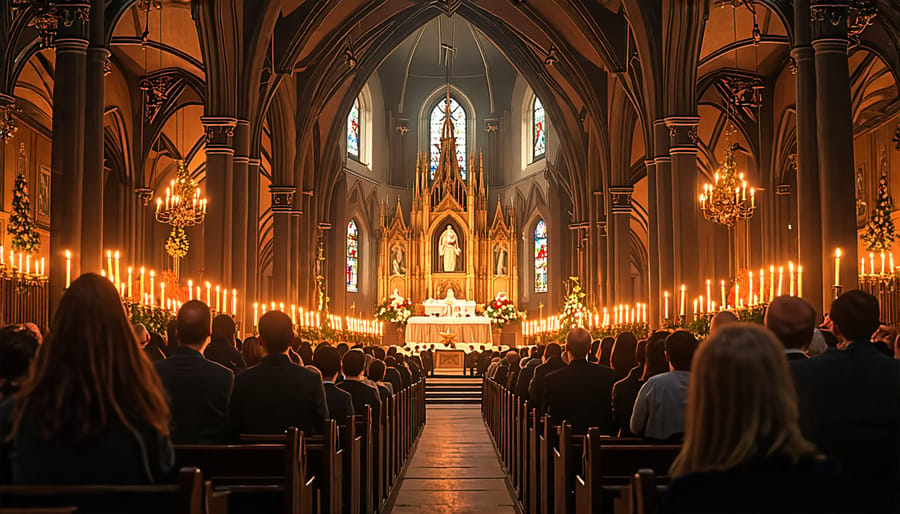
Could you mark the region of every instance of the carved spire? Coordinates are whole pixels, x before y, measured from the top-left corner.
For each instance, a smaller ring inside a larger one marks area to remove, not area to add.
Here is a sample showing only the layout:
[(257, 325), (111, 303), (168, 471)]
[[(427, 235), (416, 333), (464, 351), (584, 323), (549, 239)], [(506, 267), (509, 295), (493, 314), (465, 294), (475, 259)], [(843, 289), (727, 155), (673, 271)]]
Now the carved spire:
[(487, 191), (487, 187), (484, 179), (483, 158), (483, 152), (479, 150), (479, 194), (482, 196), (486, 196)]

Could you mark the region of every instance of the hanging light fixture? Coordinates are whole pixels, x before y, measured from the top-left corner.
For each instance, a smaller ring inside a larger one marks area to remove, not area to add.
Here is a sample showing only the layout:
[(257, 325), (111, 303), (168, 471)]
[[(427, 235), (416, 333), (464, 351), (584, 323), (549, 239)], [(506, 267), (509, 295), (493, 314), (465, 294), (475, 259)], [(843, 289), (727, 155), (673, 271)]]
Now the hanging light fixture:
[(730, 228), (738, 221), (744, 221), (751, 218), (755, 209), (755, 188), (749, 187), (743, 172), (738, 172), (734, 156), (734, 152), (738, 145), (732, 143), (733, 126), (729, 123), (726, 132), (726, 147), (722, 162), (714, 173), (714, 182), (704, 184), (703, 191), (698, 198), (701, 211), (707, 220), (718, 223)]

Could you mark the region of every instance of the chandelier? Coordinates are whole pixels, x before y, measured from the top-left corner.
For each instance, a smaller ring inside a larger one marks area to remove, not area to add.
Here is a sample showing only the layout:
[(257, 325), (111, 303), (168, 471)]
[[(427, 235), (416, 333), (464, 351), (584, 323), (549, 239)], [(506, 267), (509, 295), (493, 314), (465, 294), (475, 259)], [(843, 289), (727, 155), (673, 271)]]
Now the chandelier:
[(731, 141), (731, 128), (726, 132), (727, 142), (723, 160), (715, 173), (713, 184), (705, 183), (699, 201), (701, 211), (707, 220), (724, 225), (730, 229), (736, 221), (744, 221), (751, 218), (755, 209), (755, 188), (748, 188), (744, 173), (737, 171), (734, 156), (735, 145)]
[(177, 160), (177, 177), (172, 180), (166, 190), (165, 200), (159, 197), (157, 199), (156, 220), (161, 223), (180, 228), (196, 225), (204, 221), (206, 214), (207, 199), (201, 197), (201, 193), (197, 185), (191, 178), (185, 160)]
[(8, 105), (1, 108), (2, 112), (0, 115), (0, 140), (7, 142), (18, 130), (15, 120), (10, 111), (14, 108)]

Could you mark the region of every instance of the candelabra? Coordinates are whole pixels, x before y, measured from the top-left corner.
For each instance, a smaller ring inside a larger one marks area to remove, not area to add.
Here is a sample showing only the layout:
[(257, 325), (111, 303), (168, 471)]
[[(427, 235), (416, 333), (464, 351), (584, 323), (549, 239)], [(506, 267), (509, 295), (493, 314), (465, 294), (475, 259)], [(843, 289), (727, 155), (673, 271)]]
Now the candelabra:
[(699, 197), (700, 209), (706, 219), (724, 225), (729, 228), (733, 227), (735, 222), (741, 220), (747, 220), (752, 217), (755, 209), (755, 188), (749, 188), (743, 172), (737, 172), (734, 156), (734, 145), (731, 144), (730, 135), (722, 163), (716, 171), (713, 184), (704, 184), (703, 192)]
[(189, 247), (189, 243), (184, 228), (202, 223), (206, 217), (207, 198), (201, 198), (201, 193), (197, 185), (191, 178), (186, 163), (180, 159), (177, 163), (177, 176), (166, 189), (165, 201), (158, 196), (155, 218), (158, 222), (172, 226), (172, 230), (166, 242), (166, 252), (173, 258), (175, 275), (179, 275), (179, 260), (187, 254)]

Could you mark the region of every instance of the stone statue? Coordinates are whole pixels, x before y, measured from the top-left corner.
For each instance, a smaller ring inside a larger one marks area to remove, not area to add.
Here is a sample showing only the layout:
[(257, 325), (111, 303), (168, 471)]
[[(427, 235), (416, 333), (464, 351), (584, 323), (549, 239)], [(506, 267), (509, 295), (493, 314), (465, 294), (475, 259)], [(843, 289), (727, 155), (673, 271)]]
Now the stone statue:
[(458, 243), (458, 237), (451, 225), (447, 225), (446, 229), (442, 234), (439, 241), (439, 254), (442, 258), (443, 272), (452, 272), (456, 271), (457, 257), (462, 253)]
[(496, 248), (495, 257), (495, 275), (498, 276), (507, 275), (507, 264), (508, 256), (507, 251), (505, 247), (500, 245)]
[(404, 250), (402, 245), (397, 244), (392, 247), (391, 254), (391, 270), (392, 275), (405, 275), (405, 259)]

